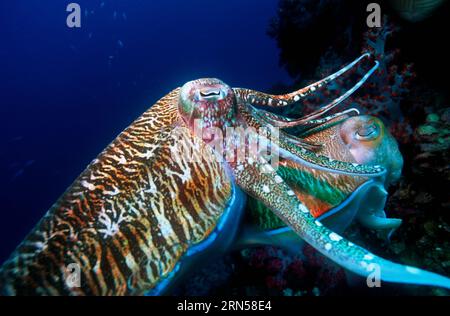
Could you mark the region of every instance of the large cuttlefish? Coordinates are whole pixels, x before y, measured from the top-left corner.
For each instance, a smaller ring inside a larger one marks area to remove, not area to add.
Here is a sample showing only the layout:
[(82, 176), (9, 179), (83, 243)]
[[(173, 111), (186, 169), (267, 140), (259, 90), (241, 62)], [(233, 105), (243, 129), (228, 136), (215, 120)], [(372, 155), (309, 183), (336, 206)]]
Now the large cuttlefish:
[[(309, 186), (308, 181), (293, 188), (278, 172), (277, 156), (284, 162), (323, 172), (382, 181), (388, 176), (385, 164), (360, 164), (354, 161), (337, 160), (320, 152), (321, 146), (303, 138), (291, 135), (277, 128), (290, 125), (319, 127), (343, 116), (344, 112), (323, 118), (324, 114), (346, 98), (364, 82), (377, 65), (342, 96), (302, 119), (288, 119), (265, 112), (257, 107), (285, 107), (300, 100), (344, 73), (367, 56), (363, 55), (352, 63), (326, 78), (288, 95), (275, 96), (245, 89), (234, 89), (217, 79), (202, 79), (189, 82), (167, 94), (127, 128), (97, 157), (56, 202), (0, 269), (0, 293), (5, 295), (24, 294), (59, 295), (135, 295), (164, 293), (188, 272), (214, 255), (230, 249), (234, 244), (241, 226), (246, 194), (252, 196), (268, 208), (302, 239), (338, 264), (359, 275), (368, 276), (371, 264), (379, 265), (383, 281), (450, 287), (450, 279), (427, 271), (390, 262), (350, 242), (312, 216), (302, 195), (293, 191)], [(371, 133), (369, 128), (359, 134), (364, 137)]]

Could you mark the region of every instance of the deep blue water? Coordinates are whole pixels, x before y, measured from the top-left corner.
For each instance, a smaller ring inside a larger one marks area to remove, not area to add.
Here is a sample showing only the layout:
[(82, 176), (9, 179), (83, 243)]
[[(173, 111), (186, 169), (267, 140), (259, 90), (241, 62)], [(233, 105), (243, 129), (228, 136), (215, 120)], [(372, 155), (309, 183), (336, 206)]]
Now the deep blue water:
[(119, 133), (158, 99), (171, 90), (187, 81), (201, 77), (218, 77), (231, 85), (266, 90), (277, 83), (290, 83), (289, 77), (278, 65), (278, 53), (275, 42), (265, 35), (270, 19), (276, 15), (277, 0), (130, 0), (78, 1), (83, 11), (81, 29), (69, 29), (66, 25), (66, 6), (70, 1), (15, 0), (0, 2), (0, 149), (0, 263), (5, 259), (92, 159)]

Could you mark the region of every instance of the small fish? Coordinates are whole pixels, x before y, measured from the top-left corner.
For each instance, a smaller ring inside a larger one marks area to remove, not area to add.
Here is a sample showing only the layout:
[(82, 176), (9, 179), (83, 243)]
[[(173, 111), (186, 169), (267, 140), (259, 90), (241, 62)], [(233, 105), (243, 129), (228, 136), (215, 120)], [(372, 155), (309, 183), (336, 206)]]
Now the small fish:
[(100, 7), (101, 8), (103, 8), (105, 6), (105, 2), (101, 2)]
[(123, 42), (120, 40), (119, 39), (117, 43), (120, 48), (123, 48), (124, 46)]
[(127, 20), (127, 16), (125, 12), (123, 12), (122, 15), (123, 20), (127, 21), (125, 20)]
[(113, 19), (115, 20), (117, 17), (117, 13), (115, 10), (113, 13)]

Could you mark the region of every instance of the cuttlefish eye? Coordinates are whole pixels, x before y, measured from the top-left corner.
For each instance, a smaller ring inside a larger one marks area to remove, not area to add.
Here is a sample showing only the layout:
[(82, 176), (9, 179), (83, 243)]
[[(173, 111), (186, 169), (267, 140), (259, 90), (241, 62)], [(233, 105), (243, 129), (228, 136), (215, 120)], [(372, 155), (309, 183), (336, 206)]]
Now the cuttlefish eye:
[(348, 118), (343, 123), (340, 128), (340, 133), (341, 139), (347, 147), (356, 162), (362, 164), (376, 165), (381, 165), (387, 169), (386, 183), (394, 182), (400, 177), (403, 164), (403, 159), (398, 147), (397, 143), (385, 126), (381, 120), (375, 117), (366, 115), (361, 115)]
[(377, 146), (378, 144), (383, 138), (386, 131), (382, 122), (382, 121), (375, 117), (364, 115), (353, 117), (346, 120), (341, 127), (341, 137), (344, 142), (351, 147), (358, 146), (365, 144), (364, 146)]
[(217, 127), (221, 128), (234, 118), (236, 102), (234, 91), (227, 85), (219, 79), (208, 78), (188, 82), (180, 89), (180, 97), (178, 109), (183, 119), (188, 126), (192, 127), (197, 119), (202, 122), (201, 127)]
[(356, 140), (367, 141), (373, 140), (379, 137), (381, 132), (380, 125), (373, 121), (371, 121), (356, 128), (355, 135)]
[(214, 99), (219, 100), (217, 99), (223, 98), (223, 94), (221, 89), (213, 88), (207, 88), (199, 91), (200, 98), (210, 99)]

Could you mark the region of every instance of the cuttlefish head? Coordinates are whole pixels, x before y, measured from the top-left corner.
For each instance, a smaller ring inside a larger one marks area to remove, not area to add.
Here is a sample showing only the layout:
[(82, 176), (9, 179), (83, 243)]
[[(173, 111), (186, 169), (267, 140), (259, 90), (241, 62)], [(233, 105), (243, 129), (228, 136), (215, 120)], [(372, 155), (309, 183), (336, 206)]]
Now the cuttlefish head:
[(211, 78), (205, 78), (188, 82), (181, 88), (178, 109), (185, 123), (192, 129), (195, 124), (200, 124), (199, 128), (210, 128), (214, 127), (222, 129), (223, 127), (230, 126), (234, 119), (236, 111), (236, 97), (232, 89), (219, 79)]
[(403, 164), (403, 159), (398, 147), (397, 143), (393, 137), (386, 128), (380, 119), (372, 116), (365, 115), (348, 118), (341, 126), (340, 131), (341, 138), (346, 145), (356, 162), (362, 164), (379, 164), (384, 166), (387, 171), (385, 184), (388, 185), (398, 180), (400, 177)]
[(379, 164), (384, 166), (387, 171), (384, 183), (375, 183), (368, 187), (364, 195), (364, 207), (360, 209), (357, 215), (358, 220), (362, 225), (379, 231), (382, 236), (389, 237), (392, 233), (401, 223), (401, 219), (391, 218), (387, 218), (384, 209), (386, 201), (387, 195), (386, 187), (395, 182), (400, 178), (403, 162), (403, 158), (400, 152), (396, 141), (383, 124), (381, 120), (371, 116), (365, 115), (352, 117), (344, 121), (340, 128), (340, 136), (355, 161), (362, 164)]

